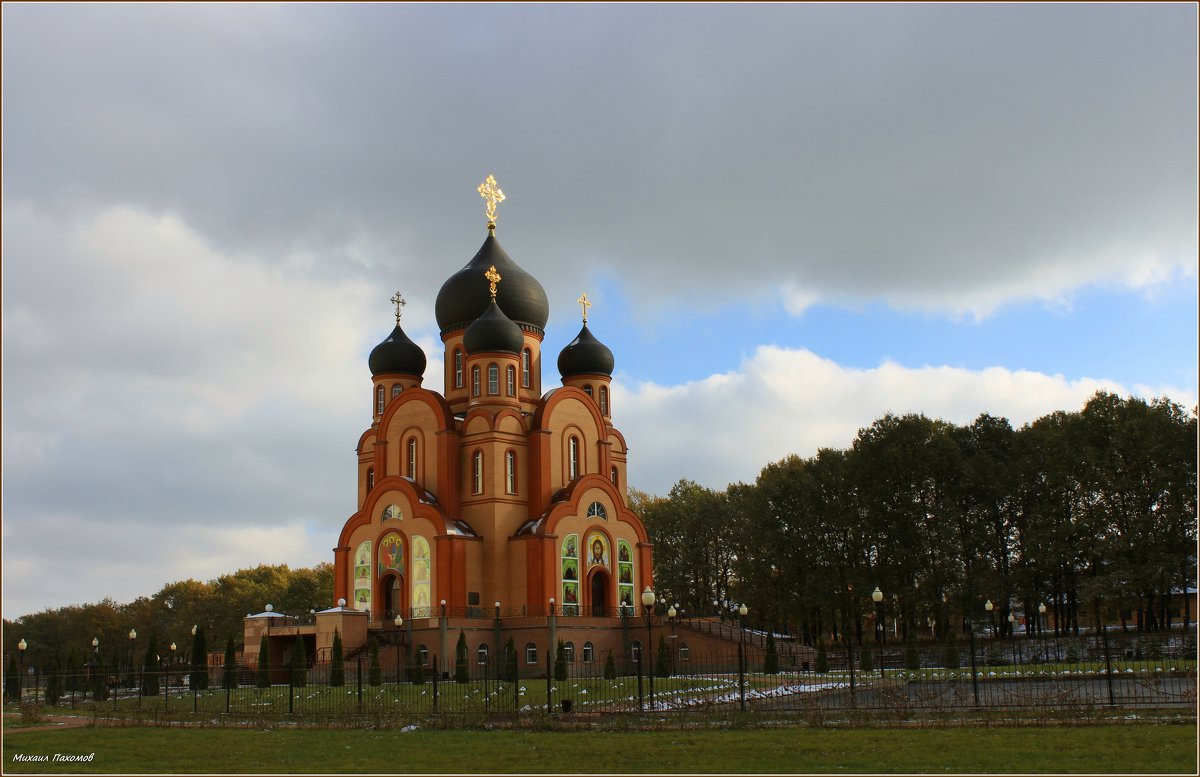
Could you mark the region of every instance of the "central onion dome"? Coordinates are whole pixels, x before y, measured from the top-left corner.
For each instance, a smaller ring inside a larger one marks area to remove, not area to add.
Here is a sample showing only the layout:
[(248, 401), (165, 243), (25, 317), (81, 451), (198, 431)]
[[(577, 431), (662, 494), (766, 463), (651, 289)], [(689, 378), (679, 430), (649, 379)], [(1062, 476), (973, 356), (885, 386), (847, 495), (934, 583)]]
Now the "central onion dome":
[(543, 333), (549, 314), (548, 298), (541, 284), (512, 260), (498, 242), (490, 229), (488, 236), (474, 258), (445, 282), (438, 293), (435, 305), (435, 316), (442, 333), (465, 327), (486, 312), (490, 300), (487, 285), (479, 283), (479, 277), (493, 265), (505, 280), (496, 297), (499, 309), (510, 321)]
[(398, 322), (391, 334), (371, 351), (368, 361), (369, 368), (373, 376), (396, 373), (422, 376), (427, 365), (427, 359), (423, 350), (407, 337)]
[(560, 352), (557, 362), (560, 375), (564, 378), (574, 375), (594, 374), (611, 376), (615, 364), (613, 355), (610, 349), (592, 335), (585, 321), (577, 337)]
[(495, 297), (489, 301), (486, 310), (467, 328), (463, 338), (463, 345), (469, 355), (486, 352), (504, 352), (516, 354), (520, 352), (523, 346), (524, 340), (520, 327), (506, 316), (498, 306)]

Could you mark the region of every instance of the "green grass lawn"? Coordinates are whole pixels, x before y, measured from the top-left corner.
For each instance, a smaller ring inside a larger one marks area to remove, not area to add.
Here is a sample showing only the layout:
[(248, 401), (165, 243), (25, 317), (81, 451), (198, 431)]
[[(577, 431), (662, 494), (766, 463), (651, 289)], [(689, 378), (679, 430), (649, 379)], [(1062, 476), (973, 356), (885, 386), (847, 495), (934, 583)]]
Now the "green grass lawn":
[[(602, 731), (574, 732), (320, 729), (276, 730), (148, 728), (80, 728), (57, 731), (14, 733), (3, 738), (4, 773), (586, 773), (1188, 773), (1197, 773), (1196, 724), (1155, 725), (1143, 723), (1054, 728), (850, 729), (787, 728), (724, 730)], [(13, 760), (15, 755), (96, 754), (89, 763), (27, 763)]]

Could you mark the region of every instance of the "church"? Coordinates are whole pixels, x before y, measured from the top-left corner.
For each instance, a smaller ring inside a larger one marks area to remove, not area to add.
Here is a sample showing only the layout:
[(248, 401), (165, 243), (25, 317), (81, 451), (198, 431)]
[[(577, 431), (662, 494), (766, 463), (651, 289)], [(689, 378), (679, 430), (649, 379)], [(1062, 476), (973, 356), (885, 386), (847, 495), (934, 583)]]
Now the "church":
[(640, 518), (627, 507), (628, 448), (613, 420), (613, 353), (589, 330), (586, 294), (579, 299), (582, 322), (578, 335), (556, 355), (561, 385), (543, 385), (543, 340), (551, 306), (542, 285), (509, 256), (496, 238), (496, 205), (505, 198), (492, 176), (477, 189), (486, 202), (487, 234), (476, 255), (442, 284), (434, 312), (443, 345), (443, 394), (422, 387), (428, 359), (401, 327), (402, 297), (395, 295), (395, 327), (369, 354), (371, 385), (362, 402), (371, 419), (356, 447), (357, 502), (334, 547), (336, 606), (314, 614), (310, 624), (270, 611), (246, 617), (246, 661), (254, 661), (262, 633), (269, 634), (273, 666), (282, 666), (298, 633), (308, 644), (309, 655), (326, 656), (336, 628), (350, 654), (376, 635), (388, 650), (401, 644), (445, 668), (453, 665), (453, 645), (462, 630), (473, 662), (483, 664), (512, 636), (524, 675), (542, 672), (558, 641), (565, 643), (571, 660), (602, 664), (609, 650), (625, 656), (641, 647), (630, 634), (629, 616), (641, 614), (641, 591), (652, 586), (652, 546)]

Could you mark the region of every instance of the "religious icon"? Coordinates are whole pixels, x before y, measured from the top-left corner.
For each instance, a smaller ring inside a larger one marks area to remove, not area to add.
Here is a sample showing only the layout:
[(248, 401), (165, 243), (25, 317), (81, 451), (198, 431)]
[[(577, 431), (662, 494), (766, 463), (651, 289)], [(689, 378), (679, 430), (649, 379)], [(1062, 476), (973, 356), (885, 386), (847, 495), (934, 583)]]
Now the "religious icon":
[(619, 582), (630, 584), (632, 583), (632, 564), (619, 564)]
[(578, 580), (577, 562), (573, 559), (568, 559), (563, 561), (563, 580)]
[(632, 606), (632, 588), (623, 588), (621, 594), (621, 606)]
[(602, 535), (592, 535), (589, 547), (590, 551), (588, 562), (589, 567), (597, 565), (609, 566), (609, 559), (607, 546)]
[(625, 541), (618, 541), (618, 557), (620, 562), (631, 562), (630, 546)]
[(576, 535), (569, 535), (564, 542), (564, 549), (563, 554), (564, 556), (573, 558), (577, 557), (576, 542)]
[(573, 583), (564, 584), (564, 602), (568, 604), (574, 604), (578, 602), (577, 589), (577, 584)]

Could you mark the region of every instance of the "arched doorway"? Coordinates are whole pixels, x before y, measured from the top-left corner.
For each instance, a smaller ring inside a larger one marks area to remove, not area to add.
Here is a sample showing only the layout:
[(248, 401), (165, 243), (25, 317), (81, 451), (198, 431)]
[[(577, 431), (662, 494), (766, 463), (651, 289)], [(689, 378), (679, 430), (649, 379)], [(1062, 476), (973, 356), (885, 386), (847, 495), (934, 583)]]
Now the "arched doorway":
[(393, 574), (386, 576), (382, 582), (384, 609), (384, 618), (391, 619), (398, 614), (407, 617), (407, 613), (403, 612), (403, 593), (404, 589), (403, 578), (399, 575)]
[(595, 570), (591, 576), (589, 594), (590, 615), (594, 617), (606, 617), (608, 613), (608, 606), (607, 597), (610, 586), (610, 578), (605, 570)]

